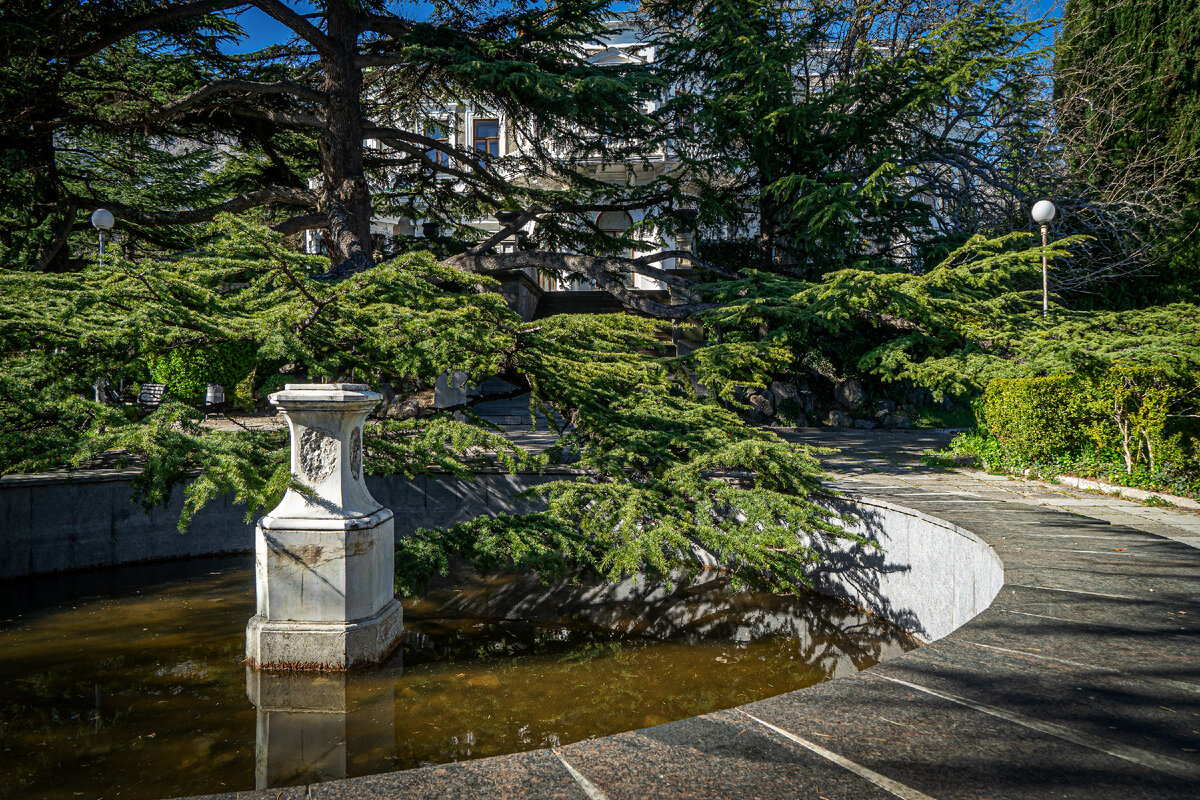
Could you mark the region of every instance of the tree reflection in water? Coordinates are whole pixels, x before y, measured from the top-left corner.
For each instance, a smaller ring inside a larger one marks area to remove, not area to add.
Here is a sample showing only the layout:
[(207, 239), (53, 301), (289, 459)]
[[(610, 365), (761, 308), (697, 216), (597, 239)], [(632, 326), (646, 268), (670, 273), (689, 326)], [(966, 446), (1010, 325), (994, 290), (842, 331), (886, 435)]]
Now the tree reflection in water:
[[(254, 605), (252, 571), (240, 557), (219, 568), (207, 561), (192, 574), (133, 586), (127, 579), (105, 581), (58, 606), (29, 603), (0, 632), (0, 796), (55, 798), (86, 795), (157, 798), (310, 782), (538, 748), (666, 722), (771, 696), (872, 665), (916, 645), (906, 634), (861, 612), (817, 595), (790, 597), (731, 593), (716, 572), (676, 586), (631, 579), (614, 586), (542, 585), (534, 577), (504, 576), (479, 580), (457, 573), (422, 598), (406, 603), (404, 649), (380, 669), (334, 675), (247, 673), (242, 662), (244, 624)], [(29, 586), (30, 597), (51, 595)]]

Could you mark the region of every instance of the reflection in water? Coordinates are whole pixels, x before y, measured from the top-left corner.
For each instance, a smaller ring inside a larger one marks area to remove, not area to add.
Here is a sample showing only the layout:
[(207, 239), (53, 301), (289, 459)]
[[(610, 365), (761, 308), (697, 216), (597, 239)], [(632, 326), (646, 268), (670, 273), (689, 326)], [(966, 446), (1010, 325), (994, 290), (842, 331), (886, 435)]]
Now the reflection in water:
[(246, 692), (257, 713), (255, 744), (255, 787), (260, 788), (303, 785), (390, 770), (394, 749), (394, 683), (401, 675), (401, 658), (393, 658), (385, 668), (365, 673), (342, 673), (326, 674), (246, 671)]
[(241, 557), (134, 592), (120, 579), (106, 583), (124, 587), (122, 597), (78, 594), (68, 603), (31, 610), (0, 625), (0, 797), (163, 797), (298, 784), (533, 749), (660, 723), (760, 699), (869, 666), (915, 646), (907, 636), (850, 608), (812, 594), (793, 598), (731, 593), (715, 573), (669, 591), (662, 583), (629, 580), (615, 586), (541, 585), (535, 579), (508, 576), (482, 580), (458, 573), (417, 601), (406, 603), (404, 648), (380, 668), (338, 675), (246, 672), (242, 659), (244, 621), (254, 608), (252, 569)]

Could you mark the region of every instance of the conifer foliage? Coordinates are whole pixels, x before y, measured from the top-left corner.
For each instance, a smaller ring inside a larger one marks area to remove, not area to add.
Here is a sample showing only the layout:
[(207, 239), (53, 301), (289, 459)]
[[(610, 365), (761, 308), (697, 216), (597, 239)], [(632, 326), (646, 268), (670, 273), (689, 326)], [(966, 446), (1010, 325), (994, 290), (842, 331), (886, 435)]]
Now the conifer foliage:
[(743, 264), (812, 280), (833, 269), (866, 266), (923, 269), (970, 236), (1005, 224), (1023, 189), (1018, 168), (1038, 111), (1036, 89), (1044, 66), (1030, 41), (1042, 25), (1025, 20), (1003, 1), (948, 3), (902, 0), (866, 3), (855, 0), (661, 0), (645, 4), (663, 32), (660, 61), (676, 92), (663, 113), (675, 126), (674, 146), (682, 161), (682, 183), (693, 180), (703, 221), (757, 237), (759, 264)]
[(185, 528), (193, 511), (220, 494), (231, 493), (253, 515), (277, 503), (290, 480), (283, 432), (217, 431), (203, 425), (199, 403), (170, 398), (153, 410), (93, 403), (83, 397), (97, 378), (144, 380), (147, 358), (185, 348), (252, 350), (260, 387), (283, 369), (317, 380), (362, 379), (374, 383), (384, 374), (402, 391), (430, 385), (449, 368), (500, 376), (531, 393), (533, 403), (564, 423), (549, 453), (529, 454), (477, 419), (456, 417), (453, 409), (412, 419), (372, 421), (367, 428), (368, 466), (378, 473), (420, 475), (436, 468), (465, 478), (482, 465), (536, 471), (549, 463), (569, 464), (578, 474), (543, 484), (544, 505), (528, 514), (473, 521), (451, 533), (425, 532), (400, 544), (402, 588), (413, 589), (453, 552), (485, 564), (538, 567), (548, 572), (585, 569), (613, 577), (641, 570), (695, 569), (708, 553), (742, 580), (786, 589), (801, 579), (800, 567), (816, 558), (812, 537), (845, 535), (813, 500), (821, 475), (812, 455), (746, 425), (733, 413), (697, 400), (673, 380), (652, 320), (625, 315), (550, 318), (527, 324), (508, 307), (490, 279), (446, 267), (427, 252), (409, 253), (335, 282), (324, 276), (324, 260), (283, 247), (279, 235), (238, 217), (223, 217), (198, 251), (169, 260), (132, 262), (115, 256), (71, 275), (9, 271), (0, 274), (0, 352), (5, 368), (0, 447), (5, 472), (80, 465), (103, 456), (142, 468), (137, 483), (146, 504), (163, 502), (175, 486), (186, 484)]
[[(827, 364), (838, 374), (917, 383), (950, 394), (977, 392), (995, 376), (1105, 370), (1114, 362), (1191, 374), (1197, 358), (1195, 305), (1085, 314), (1056, 303), (1048, 321), (1040, 315), (1040, 257), (1061, 265), (1080, 253), (1081, 237), (1060, 237), (1044, 252), (1020, 232), (1031, 190), (1023, 154), (1036, 136), (1042, 62), (1029, 43), (1040, 29), (993, 0), (803, 0), (647, 0), (637, 19), (659, 48), (654, 62), (602, 67), (588, 58), (617, 4), (602, 0), (447, 3), (420, 17), (383, 0), (326, 0), (307, 16), (283, 0), (109, 0), (71, 4), (27, 1), (0, 8), (0, 44), (16, 55), (0, 66), (0, 262), (0, 469), (29, 471), (108, 460), (139, 465), (142, 501), (155, 504), (186, 484), (185, 524), (198, 507), (228, 492), (255, 514), (273, 505), (289, 483), (282, 432), (218, 431), (204, 424), (197, 376), (173, 378), (160, 406), (92, 402), (94, 387), (131, 387), (202, 362), (252, 400), (288, 381), (358, 380), (416, 399), (449, 370), (503, 378), (551, 423), (556, 439), (547, 452), (527, 453), (463, 406), (372, 421), (367, 430), (368, 465), (381, 473), (420, 475), (434, 468), (464, 477), (484, 465), (532, 471), (557, 466), (526, 512), (468, 521), (449, 531), (423, 531), (400, 542), (400, 585), (410, 591), (458, 554), (482, 565), (618, 576), (720, 563), (738, 579), (786, 590), (841, 527), (814, 499), (821, 476), (812, 455), (742, 421), (744, 391), (798, 365)], [(531, 267), (588, 279), (643, 313), (523, 319), (505, 304), (493, 276)], [(625, 256), (633, 240), (598, 230), (595, 214), (639, 209), (666, 234), (688, 227), (720, 239), (757, 231), (755, 243), (721, 242), (711, 265), (688, 253)], [(435, 135), (454, 105), (502, 111), (513, 148), (493, 153)], [(222, 49), (248, 7), (269, 14), (296, 34), (293, 42), (238, 56)], [(381, 215), (442, 222), (448, 237), (410, 241), (393, 257), (372, 243), (370, 220)], [(87, 213), (101, 205), (115, 212), (125, 240), (99, 264), (89, 257)], [(652, 317), (701, 322), (709, 338), (690, 355), (669, 358)], [(621, 277), (638, 271), (672, 288), (672, 305), (631, 292)], [(645, 154), (671, 154), (679, 167), (645, 183), (635, 179)], [(285, 236), (321, 231), (327, 254), (306, 256)], [(521, 252), (497, 253), (495, 245), (532, 221), (537, 226)], [(686, 255), (709, 286), (657, 266)], [(468, 224), (501, 211), (514, 215), (493, 235)], [(600, 180), (602, 163), (631, 165), (628, 182)]]

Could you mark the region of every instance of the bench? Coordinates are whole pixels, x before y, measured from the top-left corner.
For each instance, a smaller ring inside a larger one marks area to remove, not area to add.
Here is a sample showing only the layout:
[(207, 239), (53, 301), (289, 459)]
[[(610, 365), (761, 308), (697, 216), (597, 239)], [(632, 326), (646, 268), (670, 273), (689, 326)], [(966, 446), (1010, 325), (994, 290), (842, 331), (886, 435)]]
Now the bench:
[(160, 404), (166, 387), (162, 384), (147, 383), (142, 385), (141, 389), (138, 395), (138, 403), (143, 406), (148, 407), (156, 406)]

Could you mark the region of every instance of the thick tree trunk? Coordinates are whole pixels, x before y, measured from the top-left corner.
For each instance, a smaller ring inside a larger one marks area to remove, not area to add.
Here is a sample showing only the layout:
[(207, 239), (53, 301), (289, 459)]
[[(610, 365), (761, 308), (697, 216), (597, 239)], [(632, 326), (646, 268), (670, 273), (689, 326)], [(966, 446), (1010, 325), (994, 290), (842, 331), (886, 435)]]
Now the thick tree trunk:
[(762, 269), (767, 270), (773, 270), (775, 235), (774, 224), (773, 203), (767, 196), (765, 190), (768, 183), (760, 170), (758, 203), (759, 207), (759, 243), (763, 258)]
[(784, 215), (777, 201), (767, 193), (767, 188), (770, 184), (769, 178), (760, 176), (759, 193), (759, 220), (760, 232), (759, 237), (764, 259), (763, 270), (779, 273), (786, 273), (796, 264), (788, 247), (782, 222)]
[(17, 245), (23, 233), (20, 229), (41, 231), (41, 236), (23, 253), (25, 265), (39, 271), (60, 272), (71, 268), (70, 253), (66, 246), (68, 236), (72, 230), (76, 208), (62, 190), (52, 137), (32, 130), (29, 135), (11, 140), (5, 144), (11, 166), (27, 175), (41, 176), (28, 199), (30, 215), (21, 227), (10, 226), (0, 231), (0, 243), (6, 251)]
[(328, 216), (330, 234), (328, 248), (333, 273), (349, 273), (373, 266), (369, 248), (370, 236), (371, 199), (363, 168), (363, 123), (361, 103), (362, 73), (355, 61), (360, 30), (356, 13), (345, 0), (333, 0), (326, 4), (326, 32), (334, 47), (334, 53), (320, 59), (325, 78), (326, 106), (326, 128), (320, 142), (323, 182), (320, 193), (319, 209)]

